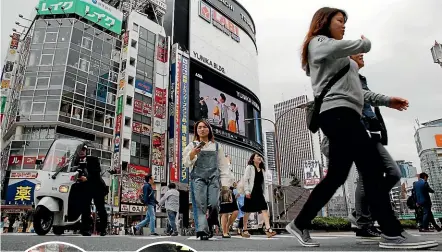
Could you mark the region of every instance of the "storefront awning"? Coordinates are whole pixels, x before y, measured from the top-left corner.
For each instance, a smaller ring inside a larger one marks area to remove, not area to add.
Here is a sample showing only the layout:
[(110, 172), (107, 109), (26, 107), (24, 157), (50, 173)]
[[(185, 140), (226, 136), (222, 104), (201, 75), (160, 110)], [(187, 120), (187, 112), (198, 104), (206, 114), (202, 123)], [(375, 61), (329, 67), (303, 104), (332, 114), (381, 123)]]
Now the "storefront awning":
[(32, 210), (32, 206), (30, 205), (2, 205), (1, 208), (1, 212), (4, 213), (17, 213)]

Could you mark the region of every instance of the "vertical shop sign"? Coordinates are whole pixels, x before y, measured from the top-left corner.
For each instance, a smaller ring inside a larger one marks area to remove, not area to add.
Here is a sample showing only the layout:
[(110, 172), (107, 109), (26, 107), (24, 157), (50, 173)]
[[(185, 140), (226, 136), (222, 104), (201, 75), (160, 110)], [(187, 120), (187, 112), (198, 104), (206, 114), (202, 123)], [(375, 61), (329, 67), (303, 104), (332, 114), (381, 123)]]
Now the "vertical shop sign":
[[(189, 96), (188, 92), (189, 88), (188, 78), (189, 70), (189, 59), (183, 55), (181, 58), (181, 69), (180, 67), (181, 75), (181, 85), (180, 96), (181, 108), (180, 133), (180, 137), (181, 153), (184, 148), (188, 145), (189, 138), (188, 131), (189, 121), (188, 123), (189, 111), (188, 96)], [(187, 184), (188, 182), (188, 168), (181, 165), (180, 182)]]

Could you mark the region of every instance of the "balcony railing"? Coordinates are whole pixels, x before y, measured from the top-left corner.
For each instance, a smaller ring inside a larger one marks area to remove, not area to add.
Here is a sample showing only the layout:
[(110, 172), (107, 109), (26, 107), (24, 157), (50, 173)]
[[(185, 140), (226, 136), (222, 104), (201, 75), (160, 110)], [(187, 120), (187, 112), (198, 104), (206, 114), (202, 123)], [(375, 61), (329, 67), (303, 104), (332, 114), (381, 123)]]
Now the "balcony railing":
[[(7, 142), (6, 140), (5, 146), (11, 142), (9, 141), (27, 141), (48, 140), (54, 140), (62, 138), (85, 140), (80, 138), (63, 134), (57, 133), (54, 134), (48, 134), (45, 136), (37, 136), (33, 134), (31, 134), (13, 135)], [(112, 146), (104, 146), (101, 144), (94, 142), (91, 141), (93, 147), (96, 149), (107, 151), (111, 151)]]

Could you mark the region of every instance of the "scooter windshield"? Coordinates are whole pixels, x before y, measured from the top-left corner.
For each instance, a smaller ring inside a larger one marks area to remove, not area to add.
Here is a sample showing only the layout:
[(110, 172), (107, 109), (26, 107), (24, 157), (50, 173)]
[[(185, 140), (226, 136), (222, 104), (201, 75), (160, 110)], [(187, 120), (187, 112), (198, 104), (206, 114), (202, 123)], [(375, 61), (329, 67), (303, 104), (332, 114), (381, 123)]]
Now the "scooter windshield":
[(65, 166), (66, 171), (70, 167), (70, 163), (74, 161), (77, 154), (77, 150), (83, 146), (84, 142), (79, 140), (71, 139), (59, 139), (54, 141), (45, 158), (42, 170), (54, 172)]

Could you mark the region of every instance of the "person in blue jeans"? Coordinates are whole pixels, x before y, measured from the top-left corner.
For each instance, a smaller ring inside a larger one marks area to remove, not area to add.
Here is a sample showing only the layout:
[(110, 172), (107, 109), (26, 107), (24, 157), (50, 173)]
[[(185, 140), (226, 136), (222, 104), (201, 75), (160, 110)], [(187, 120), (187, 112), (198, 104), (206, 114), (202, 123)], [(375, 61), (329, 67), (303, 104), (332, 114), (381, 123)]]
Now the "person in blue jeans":
[(144, 220), (134, 227), (132, 227), (132, 230), (133, 234), (134, 234), (147, 224), (149, 224), (150, 230), (150, 235), (155, 235), (155, 236), (159, 235), (155, 232), (155, 207), (157, 202), (155, 196), (155, 192), (153, 189), (152, 185), (154, 184), (154, 180), (151, 174), (145, 176), (145, 183), (142, 190), (143, 191), (144, 203), (146, 204), (147, 208), (146, 216)]
[[(236, 187), (233, 191), (234, 195), (235, 196), (239, 211), (237, 218), (238, 220), (238, 224), (237, 231), (240, 236), (241, 234), (241, 232), (243, 228), (243, 221), (244, 213), (241, 209), (244, 205), (244, 200), (245, 196), (242, 192), (241, 194), (237, 188)], [(241, 183), (239, 180), (238, 184)], [(239, 186), (241, 186), (240, 184)]]
[(171, 235), (172, 236), (177, 236), (178, 234), (176, 223), (176, 219), (179, 212), (179, 192), (180, 191), (176, 190), (176, 187), (175, 183), (170, 183), (168, 186), (169, 189), (160, 200), (159, 204), (157, 205), (161, 206), (165, 205), (166, 210), (168, 218), (168, 223), (167, 234)]

